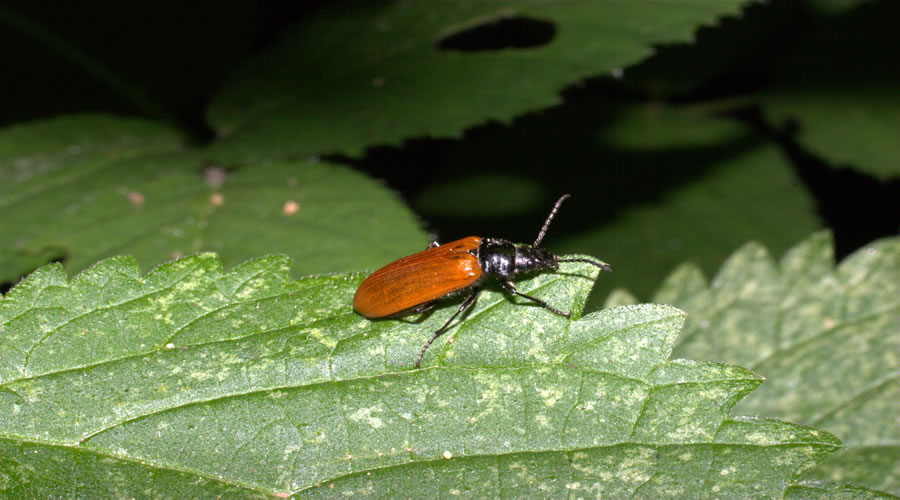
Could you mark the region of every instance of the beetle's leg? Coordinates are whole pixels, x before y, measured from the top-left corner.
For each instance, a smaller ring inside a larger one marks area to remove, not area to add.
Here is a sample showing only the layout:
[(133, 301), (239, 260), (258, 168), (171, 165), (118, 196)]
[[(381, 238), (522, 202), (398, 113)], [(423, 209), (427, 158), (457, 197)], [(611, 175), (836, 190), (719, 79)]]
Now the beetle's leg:
[(434, 332), (433, 336), (422, 346), (415, 365), (419, 369), (424, 354), (433, 342), (435, 340), (445, 332), (453, 320), (462, 312), (472, 306), (479, 291), (476, 287), (472, 292), (462, 303), (457, 311), (446, 321), (444, 325)]
[(439, 242), (435, 240), (433, 241), (431, 241), (426, 248), (426, 250), (434, 248), (440, 246)]
[(519, 292), (516, 288), (515, 284), (511, 281), (504, 281), (502, 284), (503, 288), (512, 294), (526, 298), (534, 302), (544, 308), (556, 314), (570, 318), (572, 313), (563, 312), (551, 306), (542, 300), (532, 296)]
[(407, 314), (416, 314), (425, 312), (435, 307), (438, 301), (431, 301), (433, 302), (428, 302), (424, 304), (417, 306), (409, 311)]

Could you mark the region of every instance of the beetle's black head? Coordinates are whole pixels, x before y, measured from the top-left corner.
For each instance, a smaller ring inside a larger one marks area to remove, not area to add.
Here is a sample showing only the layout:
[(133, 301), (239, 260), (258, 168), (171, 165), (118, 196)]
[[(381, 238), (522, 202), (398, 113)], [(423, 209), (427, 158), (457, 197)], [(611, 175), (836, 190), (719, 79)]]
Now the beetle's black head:
[(528, 246), (517, 246), (515, 261), (516, 274), (553, 270), (557, 270), (559, 266), (557, 256), (540, 247)]
[(572, 195), (564, 194), (557, 201), (544, 223), (534, 243), (529, 248), (529, 252), (524, 252), (525, 248), (520, 247), (519, 251), (528, 256), (528, 261), (518, 264), (517, 258), (517, 266), (521, 266), (522, 271), (517, 272), (526, 272), (525, 268), (531, 271), (550, 270), (558, 270), (558, 262), (581, 262), (590, 264), (606, 271), (611, 271), (609, 265), (601, 261), (597, 261), (590, 259), (578, 258), (560, 259), (556, 256), (538, 247), (546, 234), (551, 223), (562, 203)]

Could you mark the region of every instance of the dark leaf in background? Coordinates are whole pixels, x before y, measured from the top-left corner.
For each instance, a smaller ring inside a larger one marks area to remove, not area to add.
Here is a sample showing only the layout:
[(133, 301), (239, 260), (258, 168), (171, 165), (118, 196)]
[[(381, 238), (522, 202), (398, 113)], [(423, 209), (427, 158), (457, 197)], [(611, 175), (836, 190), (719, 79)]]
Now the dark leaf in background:
[[(733, 0), (712, 3), (700, 1), (677, 2), (646, 0), (638, 2), (605, 2), (559, 1), (540, 3), (521, 1), (491, 2), (344, 2), (318, 11), (285, 35), (284, 40), (240, 69), (226, 85), (209, 110), (209, 121), (223, 140), (211, 149), (217, 158), (304, 157), (315, 154), (343, 153), (356, 156), (369, 146), (400, 143), (405, 138), (427, 136), (459, 137), (465, 128), (493, 119), (507, 122), (522, 113), (558, 104), (560, 90), (585, 78), (605, 74), (638, 61), (651, 53), (653, 44), (690, 40), (696, 26), (736, 12), (742, 2)], [(440, 48), (442, 41), (467, 30), (502, 22), (514, 15), (553, 25), (555, 34), (542, 46), (465, 51)]]
[(152, 122), (95, 115), (63, 118), (0, 130), (0, 281), (12, 281), (48, 260), (60, 259), (73, 275), (103, 257), (128, 252), (142, 259), (148, 269), (169, 259), (202, 251), (217, 251), (228, 265), (234, 266), (250, 258), (271, 253), (287, 253), (295, 257), (294, 272), (304, 274), (379, 267), (397, 256), (420, 250), (427, 239), (415, 220), (394, 194), (367, 177), (344, 166), (318, 162), (299, 161), (249, 165), (237, 169), (206, 163), (202, 150), (184, 149), (175, 131)]

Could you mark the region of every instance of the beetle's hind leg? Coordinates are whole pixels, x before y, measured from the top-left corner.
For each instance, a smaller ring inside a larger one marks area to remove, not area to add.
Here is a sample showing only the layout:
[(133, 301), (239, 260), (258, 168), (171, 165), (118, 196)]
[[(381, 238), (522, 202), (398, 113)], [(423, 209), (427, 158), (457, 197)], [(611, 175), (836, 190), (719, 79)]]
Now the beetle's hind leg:
[(503, 288), (512, 294), (520, 296), (529, 299), (542, 307), (556, 314), (570, 318), (571, 316), (571, 312), (564, 312), (551, 306), (544, 301), (538, 298), (519, 292), (516, 288), (515, 284), (511, 281), (504, 281), (502, 284)]
[(425, 343), (421, 349), (415, 364), (416, 368), (420, 368), (421, 362), (426, 351), (434, 341), (446, 331), (451, 323), (458, 315), (472, 306), (479, 291), (476, 287), (472, 292), (461, 304), (459, 308), (439, 329), (435, 331), (432, 337)]

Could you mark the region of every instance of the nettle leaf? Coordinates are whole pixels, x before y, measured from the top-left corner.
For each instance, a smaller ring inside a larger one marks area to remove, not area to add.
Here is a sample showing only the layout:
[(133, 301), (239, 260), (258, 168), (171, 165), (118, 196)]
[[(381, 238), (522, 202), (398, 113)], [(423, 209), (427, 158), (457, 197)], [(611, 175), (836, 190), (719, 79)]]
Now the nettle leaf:
[[(707, 110), (681, 105), (613, 105), (601, 99), (587, 99), (579, 105), (576, 119), (569, 113), (551, 110), (516, 122), (516, 127), (499, 127), (473, 134), (455, 148), (441, 176), (422, 182), (420, 193), (409, 201), (416, 212), (439, 227), (460, 226), (464, 216), (478, 219), (480, 235), (510, 237), (511, 221), (527, 221), (519, 239), (532, 238), (556, 193), (572, 192), (573, 197), (562, 209), (546, 244), (559, 253), (582, 252), (597, 255), (612, 263), (623, 263), (597, 283), (588, 310), (599, 308), (607, 291), (623, 286), (646, 299), (675, 266), (689, 258), (711, 273), (749, 236), (781, 253), (821, 226), (813, 198), (783, 154), (741, 123), (710, 115)], [(622, 186), (642, 185), (641, 191), (622, 189)]]
[(833, 500), (838, 500), (842, 499), (851, 500), (862, 498), (897, 499), (898, 497), (879, 491), (867, 488), (849, 484), (842, 484), (818, 481), (801, 481), (787, 488), (784, 498), (802, 500), (818, 498)]
[(763, 381), (747, 369), (715, 363), (668, 359), (685, 317), (681, 311), (662, 305), (627, 306), (578, 317), (598, 269), (579, 263), (566, 263), (558, 274), (545, 274), (521, 281), (519, 289), (574, 311), (574, 321), (508, 298), (489, 286), (469, 315), (430, 348), (422, 370), (412, 368), (420, 345), (456, 305), (441, 307), (421, 320), (363, 320), (349, 305), (363, 274), (322, 275), (290, 281), (286, 256), (253, 259), (225, 274), (214, 255), (202, 254), (165, 264), (144, 277), (132, 258), (117, 257), (100, 262), (69, 282), (58, 263), (40, 268), (0, 300), (0, 487), (8, 497), (100, 496), (249, 497), (272, 495), (430, 497), (453, 495), (498, 497), (627, 496), (781, 497), (796, 476), (841, 446), (825, 432), (773, 420), (731, 416), (731, 407)]
[[(814, 200), (783, 155), (774, 146), (763, 144), (742, 125), (689, 109), (663, 106), (626, 110), (612, 126), (602, 132), (604, 140), (618, 147), (597, 163), (629, 166), (619, 172), (598, 168), (592, 181), (599, 200), (590, 204), (588, 221), (577, 221), (585, 229), (577, 231), (558, 231), (553, 243), (564, 252), (580, 249), (601, 255), (606, 261), (628, 263), (615, 268), (615, 276), (602, 284), (604, 294), (614, 286), (626, 286), (641, 297), (649, 297), (656, 285), (679, 263), (689, 259), (710, 271), (716, 268), (734, 248), (747, 240), (749, 235), (778, 250), (785, 250), (798, 239), (821, 226), (814, 209)], [(622, 193), (621, 186), (640, 185), (648, 177), (656, 178), (657, 188), (646, 188), (645, 193), (654, 203), (635, 203), (633, 193)], [(605, 219), (602, 224), (588, 225), (595, 218)], [(596, 307), (601, 305), (602, 295), (596, 298)]]
[[(896, 425), (900, 409), (900, 256), (900, 239), (886, 239), (868, 245), (834, 267), (832, 241), (829, 233), (818, 233), (789, 251), (777, 265), (763, 247), (751, 243), (733, 254), (710, 284), (694, 265), (685, 265), (673, 272), (654, 297), (654, 301), (678, 306), (689, 314), (675, 355), (738, 364), (765, 376), (769, 382), (740, 403), (738, 412), (788, 420), (824, 429), (840, 437), (846, 448), (809, 473), (810, 478), (850, 481), (896, 494), (900, 493), (900, 426)], [(631, 300), (626, 294), (617, 294), (608, 304), (624, 304)]]
[(325, 6), (286, 34), (282, 42), (241, 68), (209, 108), (209, 121), (224, 139), (213, 151), (231, 158), (241, 155), (276, 157), (332, 153), (358, 154), (372, 144), (395, 144), (410, 136), (459, 136), (466, 127), (489, 120), (507, 121), (525, 112), (559, 104), (560, 90), (589, 76), (608, 74), (648, 57), (659, 43), (691, 41), (698, 26), (738, 12), (744, 0), (670, 2), (657, 0), (620, 2), (507, 0), (498, 2), (458, 2), (354, 1)]
[(182, 255), (216, 249), (227, 266), (235, 265), (253, 256), (281, 251), (295, 257), (293, 271), (299, 274), (373, 267), (421, 248), (428, 239), (411, 213), (394, 194), (364, 175), (343, 166), (321, 162), (291, 161), (231, 167), (208, 165), (201, 150), (184, 150), (180, 140), (171, 130), (148, 121), (93, 115), (79, 115), (18, 126), (0, 130), (0, 282), (14, 280), (49, 260), (62, 259), (70, 272), (77, 272), (101, 258), (126, 250), (148, 266)]

